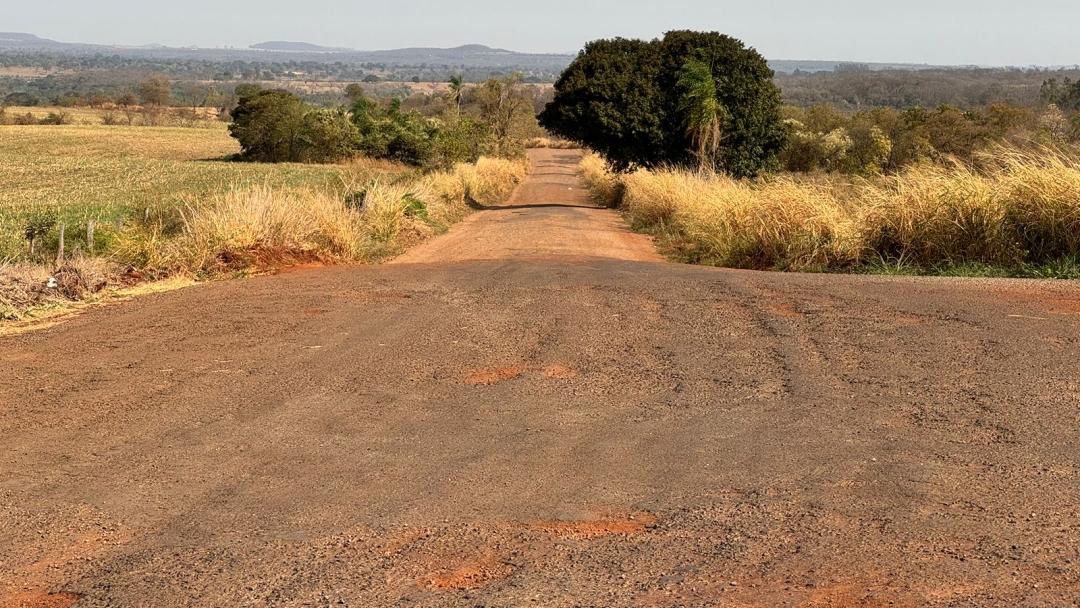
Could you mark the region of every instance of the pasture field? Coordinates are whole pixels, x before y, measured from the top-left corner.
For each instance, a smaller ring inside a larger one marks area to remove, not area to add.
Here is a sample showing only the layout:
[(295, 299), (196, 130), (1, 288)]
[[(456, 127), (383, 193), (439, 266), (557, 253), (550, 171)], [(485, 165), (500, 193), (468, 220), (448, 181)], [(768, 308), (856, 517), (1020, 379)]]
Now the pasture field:
[[(38, 121), (51, 116), (63, 116), (63, 125), (104, 125), (177, 126), (211, 128), (221, 128), (224, 124), (218, 118), (218, 109), (210, 107), (191, 108), (179, 107), (160, 108), (156, 110), (134, 106), (122, 109), (112, 104), (107, 104), (103, 107), (13, 106), (5, 107), (2, 115), (3, 121), (10, 123), (21, 117), (29, 116)], [(147, 124), (147, 120), (153, 120), (154, 124)]]
[(88, 221), (122, 223), (136, 215), (181, 206), (235, 190), (258, 186), (272, 188), (305, 188), (337, 196), (361, 183), (383, 175), (401, 173), (403, 169), (393, 164), (362, 161), (341, 165), (263, 164), (228, 162), (221, 159), (240, 151), (236, 141), (230, 137), (224, 123), (218, 123), (211, 128), (141, 127), (90, 125), (38, 126), (8, 126), (0, 128), (0, 259), (24, 257), (30, 253), (23, 233), (26, 219), (34, 214), (53, 213), (69, 226), (83, 225)]

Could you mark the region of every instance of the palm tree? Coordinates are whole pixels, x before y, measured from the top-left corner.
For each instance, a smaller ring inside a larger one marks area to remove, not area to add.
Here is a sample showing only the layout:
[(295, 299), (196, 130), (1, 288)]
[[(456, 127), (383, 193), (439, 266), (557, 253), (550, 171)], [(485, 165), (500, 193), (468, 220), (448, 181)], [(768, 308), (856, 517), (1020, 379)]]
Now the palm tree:
[(462, 76), (452, 76), (449, 81), (449, 88), (448, 97), (449, 101), (455, 105), (459, 114), (460, 114), (461, 108), (463, 85), (463, 80)]
[(716, 95), (716, 85), (710, 66), (698, 60), (689, 60), (683, 65), (677, 85), (684, 91), (679, 110), (684, 113), (684, 125), (694, 147), (694, 154), (698, 157), (699, 169), (715, 171), (718, 152), (723, 139), (723, 125), (728, 115), (726, 110)]

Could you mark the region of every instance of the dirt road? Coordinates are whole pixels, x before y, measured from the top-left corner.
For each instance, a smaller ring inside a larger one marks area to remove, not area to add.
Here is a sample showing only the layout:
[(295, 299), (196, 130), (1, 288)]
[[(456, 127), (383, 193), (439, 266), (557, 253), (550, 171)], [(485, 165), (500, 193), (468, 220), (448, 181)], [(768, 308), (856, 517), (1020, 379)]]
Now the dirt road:
[[(1080, 289), (1072, 283), (749, 273), (631, 260), (653, 256), (609, 211), (584, 209), (578, 192), (536, 183), (569, 180), (572, 152), (540, 152), (531, 187), (548, 191), (540, 201), (519, 197), (513, 208), (480, 212), (470, 222), (402, 261), (435, 261), (441, 245), (468, 260), (460, 234), (485, 234), (485, 251), (515, 252), (512, 256), (453, 262), (322, 269), (205, 285), (92, 310), (66, 324), (0, 341), (0, 606), (1071, 606), (1080, 601)], [(569, 235), (582, 222), (617, 232), (594, 238), (622, 244), (607, 258)], [(498, 231), (545, 225), (534, 252)]]
[(656, 251), (647, 237), (630, 231), (619, 215), (592, 204), (588, 193), (580, 184), (575, 174), (581, 156), (576, 152), (534, 150), (531, 154), (533, 169), (530, 179), (521, 185), (507, 203), (470, 216), (454, 227), (449, 234), (415, 247), (392, 262), (441, 264), (477, 260), (525, 260), (602, 258), (610, 260), (625, 260), (662, 263), (663, 259)]

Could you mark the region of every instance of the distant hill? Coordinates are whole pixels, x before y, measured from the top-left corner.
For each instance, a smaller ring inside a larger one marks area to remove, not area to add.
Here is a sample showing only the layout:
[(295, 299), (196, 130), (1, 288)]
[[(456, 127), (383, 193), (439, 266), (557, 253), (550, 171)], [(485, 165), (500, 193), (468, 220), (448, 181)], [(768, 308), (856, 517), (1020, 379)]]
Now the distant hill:
[(0, 42), (26, 42), (41, 41), (43, 40), (32, 34), (4, 32), (0, 32)]
[(75, 46), (37, 37), (36, 35), (24, 33), (0, 32), (0, 49), (35, 50), (59, 50), (66, 46)]
[(348, 52), (353, 49), (329, 47), (322, 46), (305, 42), (273, 41), (269, 41), (252, 45), (248, 48), (259, 50), (283, 51), (306, 52)]
[[(273, 52), (275, 61), (307, 61), (381, 64), (387, 66), (436, 66), (485, 69), (496, 71), (540, 69), (557, 73), (570, 64), (575, 55), (554, 53), (542, 54), (523, 53), (476, 44), (470, 44), (452, 48), (429, 48), (423, 47), (368, 51), (322, 46), (306, 42), (270, 41), (255, 44), (246, 49), (222, 48), (168, 47), (154, 44), (142, 46), (101, 45), (58, 42), (26, 33), (0, 32), (0, 51), (39, 51), (79, 55), (105, 54), (155, 59), (192, 59), (212, 61), (248, 60), (265, 61), (267, 52)], [(950, 68), (925, 64), (884, 63), (864, 63), (811, 60), (770, 60), (769, 64), (778, 74), (812, 73), (842, 71), (920, 70)]]
[(345, 48), (326, 47), (306, 42), (268, 41), (253, 45), (249, 48), (175, 48), (158, 45), (132, 46), (87, 44), (58, 42), (23, 33), (0, 33), (0, 51), (42, 51), (78, 55), (115, 55), (155, 59), (192, 59), (214, 61), (230, 61), (237, 60), (264, 61), (268, 52), (274, 53), (275, 61), (307, 61), (382, 64), (388, 66), (447, 66), (505, 71), (514, 69), (560, 71), (568, 65), (573, 58), (572, 54), (530, 54), (472, 44), (447, 49), (437, 48), (411, 48), (387, 50), (361, 51)]

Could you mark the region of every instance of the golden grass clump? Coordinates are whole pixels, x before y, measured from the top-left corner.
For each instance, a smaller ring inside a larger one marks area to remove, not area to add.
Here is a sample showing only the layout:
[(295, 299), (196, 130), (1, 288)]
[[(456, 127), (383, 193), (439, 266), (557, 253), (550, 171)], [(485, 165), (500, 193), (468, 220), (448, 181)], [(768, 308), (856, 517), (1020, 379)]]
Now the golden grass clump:
[(682, 250), (683, 255), (695, 261), (740, 268), (772, 268), (793, 270), (849, 264), (856, 255), (852, 247), (853, 223), (835, 199), (822, 187), (783, 178), (767, 183), (752, 183), (719, 176), (701, 176), (681, 171), (636, 171), (624, 177), (625, 192), (623, 206), (633, 224), (658, 226), (672, 236), (671, 243)]
[(578, 174), (583, 183), (592, 193), (595, 202), (607, 207), (616, 207), (620, 205), (623, 192), (623, 187), (618, 177), (609, 170), (606, 162), (598, 154), (590, 152), (583, 157), (579, 165)]
[(467, 214), (471, 207), (494, 204), (506, 200), (517, 185), (528, 175), (529, 167), (527, 160), (513, 160), (483, 157), (474, 164), (458, 164), (450, 171), (430, 173), (412, 182), (377, 184), (366, 191), (363, 207), (368, 232), (376, 242), (387, 242), (404, 235), (405, 244), (445, 230), (446, 226), (459, 220)]
[(190, 205), (183, 213), (184, 229), (182, 237), (162, 247), (167, 251), (175, 247), (175, 259), (197, 273), (310, 261), (327, 261), (359, 258), (367, 247), (362, 215), (344, 204), (340, 199), (317, 191), (257, 187), (225, 193), (203, 204)]
[(1030, 257), (1041, 259), (1067, 256), (1075, 258), (1080, 255), (1080, 162), (1064, 154), (1047, 150), (1040, 153), (1027, 153), (1001, 149), (991, 156), (995, 165), (993, 172), (1004, 194), (1009, 221), (1017, 227), (1017, 236), (1021, 246), (1027, 250)]
[(946, 262), (979, 261), (992, 264), (1010, 265), (1019, 262), (1022, 257), (1007, 215), (1006, 201), (997, 182), (960, 165), (949, 167), (927, 165), (913, 167), (899, 175), (886, 178), (881, 183), (867, 183), (860, 188), (854, 209), (865, 254), (893, 264), (927, 266)]
[(617, 201), (634, 225), (658, 233), (666, 245), (686, 260), (732, 267), (783, 270), (842, 268), (881, 263), (894, 267), (937, 268), (975, 263), (1004, 268), (1017, 268), (1077, 258), (1080, 253), (1080, 162), (1054, 150), (1020, 151), (1000, 148), (990, 151), (974, 169), (959, 163), (913, 166), (899, 175), (840, 183), (836, 179), (786, 175), (767, 181), (749, 181), (677, 170), (639, 171), (619, 177), (609, 172), (600, 157), (589, 155), (582, 162), (580, 173), (597, 198), (605, 202)]
[(581, 145), (575, 142), (559, 138), (551, 137), (535, 137), (525, 141), (524, 148), (529, 149), (580, 149)]
[[(182, 271), (209, 274), (225, 271), (263, 268), (303, 262), (334, 262), (373, 259), (438, 233), (468, 213), (467, 197), (472, 194), (490, 202), (505, 198), (528, 172), (525, 162), (483, 158), (475, 165), (460, 164), (451, 172), (433, 173), (419, 178), (375, 181), (367, 186), (358, 196), (348, 199), (313, 190), (260, 187), (232, 191), (199, 204), (189, 205), (183, 212), (183, 233), (181, 238), (152, 243), (151, 252), (139, 252), (143, 257), (154, 256), (146, 265), (173, 272)], [(143, 242), (154, 239), (143, 235)]]

